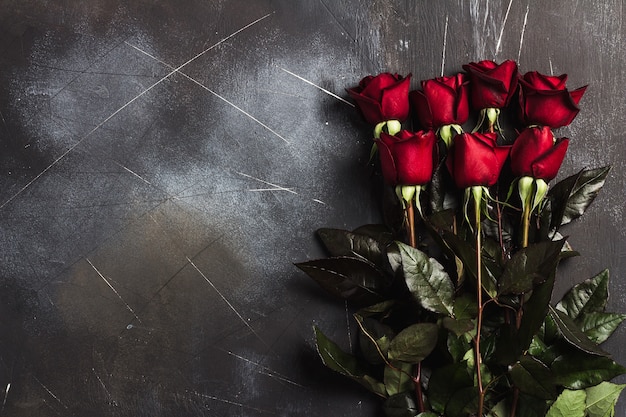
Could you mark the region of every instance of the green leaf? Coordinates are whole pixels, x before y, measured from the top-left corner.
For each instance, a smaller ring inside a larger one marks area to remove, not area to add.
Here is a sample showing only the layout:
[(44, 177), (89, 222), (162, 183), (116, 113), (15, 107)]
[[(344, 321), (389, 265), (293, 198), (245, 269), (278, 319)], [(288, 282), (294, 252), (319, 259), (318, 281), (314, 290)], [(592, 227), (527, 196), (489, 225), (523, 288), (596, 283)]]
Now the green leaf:
[(362, 257), (379, 266), (383, 265), (386, 261), (385, 248), (390, 241), (380, 241), (370, 236), (338, 229), (323, 228), (316, 231), (324, 245), (333, 257), (354, 257), (355, 255)]
[(448, 403), (455, 392), (464, 388), (473, 387), (473, 379), (468, 370), (467, 362), (462, 361), (433, 369), (428, 385), (428, 390), (427, 395), (432, 408), (436, 412), (442, 414), (445, 410)]
[(619, 385), (608, 382), (603, 382), (595, 386), (587, 388), (586, 391), (587, 396), (586, 401), (587, 417), (614, 417), (615, 413), (615, 405), (621, 392), (626, 386), (626, 384)]
[(388, 358), (415, 364), (420, 362), (430, 354), (436, 346), (438, 337), (438, 326), (433, 323), (418, 323), (410, 326), (399, 332), (389, 345)]
[(474, 322), (470, 319), (455, 319), (448, 317), (444, 317), (442, 321), (443, 327), (449, 330), (457, 336), (460, 336), (471, 331), (475, 328)]
[(550, 408), (545, 417), (585, 417), (585, 407), (586, 393), (582, 390), (564, 390)]
[(515, 417), (545, 417), (547, 412), (548, 407), (546, 402), (538, 400), (534, 397), (521, 393), (519, 397), (517, 412)]
[(453, 314), (454, 292), (454, 286), (450, 278), (441, 264), (434, 259), (429, 257), (424, 253), (408, 245), (399, 242), (398, 245), (402, 258), (402, 268), (407, 286), (416, 301), (425, 309), (431, 311), (452, 316)]
[(364, 307), (358, 310), (356, 314), (357, 314), (361, 317), (365, 318), (375, 316), (386, 316), (395, 304), (395, 300), (386, 300), (388, 301), (383, 301), (370, 306)]
[(582, 320), (578, 320), (582, 330), (587, 337), (594, 342), (600, 344), (607, 340), (624, 320), (626, 319), (626, 314), (598, 312), (585, 314)]
[(561, 355), (555, 359), (551, 366), (556, 383), (570, 389), (584, 389), (598, 384), (604, 381), (608, 381), (617, 376), (626, 373), (626, 369), (609, 358), (589, 354), (578, 351)]
[(460, 319), (471, 319), (477, 317), (477, 303), (475, 297), (467, 293), (465, 293), (456, 297), (454, 304), (454, 314), (455, 318)]
[(534, 336), (541, 328), (545, 321), (551, 298), (555, 280), (554, 273), (549, 279), (535, 288), (529, 300), (524, 303), (521, 325), (518, 333), (519, 337), (519, 347), (523, 350), (529, 346)]
[(504, 271), (498, 283), (499, 290), (499, 294), (522, 294), (531, 290), (538, 284), (545, 281), (555, 272), (559, 259), (559, 254), (564, 244), (564, 240), (559, 241), (546, 241), (531, 245), (516, 252), (507, 263)]
[(337, 372), (354, 380), (372, 392), (382, 397), (386, 397), (386, 390), (384, 384), (367, 375), (363, 369), (363, 367), (354, 356), (342, 351), (338, 346), (324, 335), (319, 328), (314, 327), (316, 339), (316, 347), (324, 365)]
[[(444, 232), (444, 238), (446, 243), (457, 257), (461, 260), (465, 268), (472, 276), (476, 281), (477, 277), (477, 260), (475, 248), (470, 244), (451, 232)], [(486, 267), (487, 263), (483, 262), (481, 270), (482, 270), (482, 288), (494, 299), (497, 295), (497, 284), (494, 272)]]
[(384, 382), (388, 395), (391, 396), (405, 392), (412, 392), (415, 388), (412, 376), (414, 369), (414, 365), (408, 363), (397, 361), (391, 361), (392, 366), (385, 366), (384, 373)]
[(382, 406), (386, 417), (412, 417), (421, 416), (413, 396), (408, 393), (400, 393), (402, 394), (397, 394), (388, 398)]
[(450, 399), (447, 405), (445, 413), (446, 417), (466, 417), (470, 413), (475, 413), (477, 409), (478, 399), (478, 391), (477, 387), (468, 387), (455, 392)]
[(581, 216), (593, 201), (604, 184), (611, 167), (596, 168), (598, 169), (583, 170), (576, 174), (565, 179), (554, 185), (548, 194), (552, 201), (552, 211), (551, 228), (554, 229), (560, 226), (568, 223)]
[(569, 316), (563, 312), (555, 309), (550, 306), (549, 311), (550, 316), (554, 321), (560, 334), (568, 343), (585, 352), (596, 355), (607, 356), (608, 354), (601, 349), (600, 349), (598, 345), (589, 339)]
[(390, 342), (396, 334), (389, 326), (385, 325), (374, 319), (370, 318), (364, 318), (356, 314), (354, 316), (359, 326), (359, 345), (362, 353), (365, 360), (372, 364), (380, 364), (385, 362), (386, 357)]
[(510, 368), (510, 374), (515, 385), (521, 391), (541, 399), (550, 400), (556, 398), (556, 387), (553, 381), (550, 369), (544, 364), (535, 358), (530, 356), (522, 356), (518, 362)]
[(556, 309), (562, 311), (575, 320), (589, 313), (596, 312), (602, 312), (606, 308), (608, 297), (608, 285), (609, 273), (606, 269), (597, 275), (576, 285), (566, 293), (560, 302), (556, 305)]
[(361, 259), (345, 257), (337, 257), (310, 261), (296, 264), (297, 267), (306, 273), (322, 287), (333, 295), (356, 302), (370, 304), (380, 300), (379, 292), (388, 284), (388, 279), (371, 263)]

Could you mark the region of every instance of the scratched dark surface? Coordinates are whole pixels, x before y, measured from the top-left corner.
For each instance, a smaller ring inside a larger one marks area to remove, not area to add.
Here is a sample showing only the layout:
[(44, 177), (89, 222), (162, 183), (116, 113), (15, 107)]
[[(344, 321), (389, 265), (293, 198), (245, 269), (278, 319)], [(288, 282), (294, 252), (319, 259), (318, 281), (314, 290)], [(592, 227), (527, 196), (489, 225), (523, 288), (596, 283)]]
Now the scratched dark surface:
[[(312, 342), (312, 324), (317, 324), (347, 349), (355, 331), (342, 304), (329, 299), (291, 264), (323, 255), (312, 231), (325, 226), (352, 228), (379, 218), (366, 163), (369, 150), (368, 130), (347, 103), (345, 89), (367, 74), (388, 71), (414, 74), (414, 89), (419, 80), (459, 71), (463, 63), (485, 59), (518, 59), (522, 70), (570, 75), (569, 87), (590, 84), (579, 117), (559, 134), (573, 139), (562, 173), (611, 164), (614, 169), (600, 198), (579, 223), (568, 228), (571, 244), (584, 255), (561, 268), (558, 292), (608, 266), (612, 275), (610, 310), (626, 311), (625, 142), (622, 133), (626, 124), (626, 50), (624, 1), (521, 0), (395, 1), (319, 0), (131, 1), (0, 0), (0, 416), (380, 416), (376, 398), (319, 365)], [(626, 364), (626, 329), (621, 328), (605, 347)], [(616, 415), (626, 415), (623, 400)]]

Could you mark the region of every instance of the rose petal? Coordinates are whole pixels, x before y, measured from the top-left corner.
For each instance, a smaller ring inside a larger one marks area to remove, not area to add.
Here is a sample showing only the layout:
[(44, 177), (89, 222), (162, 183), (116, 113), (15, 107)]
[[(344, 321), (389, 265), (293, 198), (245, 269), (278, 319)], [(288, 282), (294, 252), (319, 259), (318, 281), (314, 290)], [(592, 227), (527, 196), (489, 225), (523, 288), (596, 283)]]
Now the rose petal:
[(537, 159), (532, 165), (532, 176), (538, 179), (542, 179), (546, 181), (550, 181), (556, 177), (563, 161), (569, 144), (569, 139), (563, 138), (556, 143), (552, 148)]

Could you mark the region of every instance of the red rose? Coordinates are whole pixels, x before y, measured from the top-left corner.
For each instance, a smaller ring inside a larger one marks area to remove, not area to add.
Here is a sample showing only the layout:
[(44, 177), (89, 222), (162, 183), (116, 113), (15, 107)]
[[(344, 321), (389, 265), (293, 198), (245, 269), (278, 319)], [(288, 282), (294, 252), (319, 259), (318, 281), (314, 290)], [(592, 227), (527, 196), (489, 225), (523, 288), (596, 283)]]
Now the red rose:
[(434, 168), (436, 136), (432, 130), (422, 131), (415, 133), (403, 130), (392, 136), (382, 131), (380, 139), (376, 140), (378, 146), (383, 177), (388, 184), (393, 186), (400, 185), (424, 185), (431, 180)]
[(528, 125), (539, 125), (557, 128), (570, 124), (579, 111), (578, 105), (587, 87), (587, 85), (571, 92), (566, 89), (567, 73), (560, 76), (549, 76), (534, 72), (527, 72), (520, 81), (521, 87), (519, 97), (521, 112), (521, 119)]
[(368, 123), (375, 125), (381, 122), (392, 120), (396, 120), (403, 121), (407, 119), (409, 112), (408, 94), (411, 74), (404, 78), (396, 74), (384, 73), (375, 76), (368, 76), (362, 79), (357, 87), (346, 90), (355, 101), (357, 106)]
[(520, 177), (526, 176), (549, 181), (555, 178), (564, 159), (566, 151), (568, 147), (569, 139), (565, 138), (561, 138), (555, 142), (554, 136), (549, 127), (535, 127), (525, 129), (518, 137), (514, 143), (511, 150), (511, 169), (514, 175)]
[(497, 133), (462, 133), (454, 138), (453, 144), (447, 156), (446, 164), (458, 188), (464, 188), (476, 186), (492, 186), (497, 182), (502, 168), (510, 151), (510, 146), (496, 146)]
[(463, 69), (468, 72), (470, 83), (471, 104), (475, 109), (494, 108), (502, 108), (507, 106), (515, 92), (517, 88), (518, 80), (518, 71), (516, 61), (507, 60), (499, 65), (492, 61), (484, 61), (463, 65)]
[(430, 129), (436, 129), (446, 125), (450, 125), (455, 124), (460, 125), (466, 122), (469, 116), (468, 91), (468, 81), (465, 74), (460, 73), (453, 76), (449, 76), (422, 81), (422, 91), (412, 91), (409, 95), (410, 101), (416, 111), (419, 120), (423, 127)]

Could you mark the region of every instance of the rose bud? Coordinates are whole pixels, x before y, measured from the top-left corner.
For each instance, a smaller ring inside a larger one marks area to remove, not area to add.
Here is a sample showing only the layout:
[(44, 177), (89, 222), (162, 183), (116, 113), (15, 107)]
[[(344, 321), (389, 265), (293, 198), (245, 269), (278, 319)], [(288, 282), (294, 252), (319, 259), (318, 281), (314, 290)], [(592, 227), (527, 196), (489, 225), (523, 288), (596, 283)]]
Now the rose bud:
[(513, 144), (511, 151), (511, 169), (513, 174), (518, 177), (531, 177), (535, 179), (541, 179), (547, 182), (555, 178), (564, 159), (570, 139), (562, 138), (555, 142), (554, 136), (549, 127), (545, 126), (543, 127), (534, 127), (523, 130)]
[(515, 92), (518, 84), (518, 71), (516, 62), (511, 60), (507, 60), (498, 65), (492, 61), (484, 61), (463, 65), (463, 69), (467, 71), (470, 81), (470, 97), (472, 106), (477, 110), (489, 108), (501, 109), (507, 106)]
[(492, 186), (497, 182), (502, 168), (510, 151), (510, 146), (496, 146), (497, 133), (463, 133), (454, 137), (453, 145), (448, 153), (446, 163), (449, 170), (458, 188), (465, 188), (477, 186)]
[(346, 90), (355, 101), (358, 108), (367, 122), (374, 125), (387, 121), (392, 120), (404, 121), (408, 118), (409, 110), (408, 94), (411, 74), (403, 78), (397, 74), (383, 73), (376, 76), (368, 76), (362, 79), (357, 87)]
[(431, 180), (434, 168), (436, 136), (432, 130), (413, 133), (406, 130), (402, 130), (393, 136), (382, 131), (380, 139), (376, 140), (379, 151), (382, 173), (385, 180), (390, 186), (405, 185), (425, 185)]
[(520, 81), (520, 90), (519, 99), (521, 110), (521, 119), (527, 125), (538, 125), (556, 128), (569, 125), (579, 112), (578, 105), (587, 87), (582, 87), (573, 91), (568, 91), (566, 87), (567, 74), (556, 76), (549, 76), (534, 72), (527, 72)]
[(422, 91), (413, 91), (409, 93), (410, 102), (414, 107), (419, 121), (424, 128), (431, 129), (437, 129), (447, 125), (460, 125), (466, 122), (469, 116), (468, 89), (468, 80), (465, 74), (460, 73), (453, 76), (448, 76), (422, 81)]

